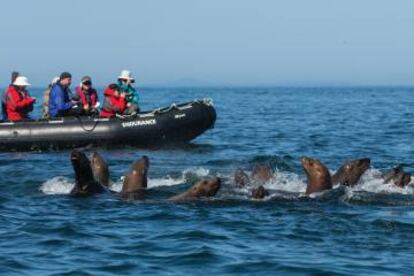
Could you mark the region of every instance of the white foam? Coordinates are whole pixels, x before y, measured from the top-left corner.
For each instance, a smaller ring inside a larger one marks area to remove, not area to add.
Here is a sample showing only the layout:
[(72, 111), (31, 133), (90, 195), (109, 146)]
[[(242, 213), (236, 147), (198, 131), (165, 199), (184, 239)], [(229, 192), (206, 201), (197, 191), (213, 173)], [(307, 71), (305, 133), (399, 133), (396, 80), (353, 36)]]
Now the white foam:
[(395, 185), (391, 183), (387, 184), (383, 184), (383, 180), (381, 177), (381, 172), (376, 169), (369, 169), (364, 173), (357, 185), (347, 190), (351, 193), (357, 191), (364, 191), (374, 193), (389, 193), (410, 194), (414, 194), (414, 190), (411, 184), (403, 188)]
[[(366, 171), (361, 178), (358, 184), (353, 187), (346, 187), (346, 197), (352, 197), (354, 192), (364, 191), (374, 193), (385, 193), (414, 194), (414, 181), (412, 180), (409, 186), (403, 188), (390, 184), (384, 184), (379, 170), (373, 168)], [(306, 179), (303, 175), (299, 175), (290, 172), (276, 171), (271, 179), (263, 185), (266, 189), (292, 193), (299, 193), (302, 197), (306, 190)], [(148, 188), (179, 185), (186, 182), (188, 178), (193, 176), (198, 177), (205, 177), (209, 175), (211, 171), (202, 167), (184, 169), (180, 176), (176, 178), (169, 175), (159, 178), (148, 178)], [(57, 176), (43, 183), (39, 190), (46, 194), (69, 194), (74, 185), (74, 181), (62, 176)], [(110, 189), (116, 192), (120, 192), (122, 188), (123, 176), (110, 185)], [(250, 187), (238, 189), (238, 192), (245, 196), (250, 195), (251, 189), (258, 184), (253, 182)], [(309, 195), (313, 198), (321, 196), (325, 192)], [(226, 178), (226, 175), (220, 175), (220, 177)], [(233, 181), (233, 175), (228, 177)], [(338, 185), (332, 188), (337, 189)], [(250, 171), (245, 173), (250, 175)]]
[(148, 179), (148, 187), (150, 188), (164, 186), (172, 186), (180, 184), (184, 182), (184, 178), (181, 178), (175, 179), (169, 176), (168, 176), (164, 178)]
[(69, 194), (72, 189), (74, 186), (74, 182), (72, 182), (67, 178), (62, 176), (58, 176), (48, 180), (41, 185), (40, 190), (41, 191), (46, 194)]
[(208, 169), (200, 167), (195, 167), (193, 168), (185, 169), (183, 172), (183, 176), (185, 176), (189, 174), (191, 175), (191, 174), (195, 175), (199, 177), (204, 177), (209, 175), (210, 171)]
[[(271, 190), (276, 190), (289, 192), (293, 192), (304, 193), (306, 190), (306, 180), (302, 178), (296, 174), (289, 172), (275, 171), (271, 179), (264, 184), (260, 183), (256, 183), (251, 178), (252, 184), (251, 182), (251, 187), (246, 187), (249, 188), (255, 187), (262, 184), (264, 188)], [(251, 175), (251, 171), (245, 171), (246, 175)], [(234, 184), (234, 176), (235, 175), (231, 176), (231, 180)], [(245, 189), (242, 187), (241, 191)]]
[[(164, 177), (166, 178), (156, 178), (154, 179), (148, 178), (148, 188), (152, 188), (162, 186), (171, 186), (180, 184), (184, 182), (184, 178), (183, 177), (181, 178), (175, 179), (169, 176)], [(122, 189), (124, 178), (124, 176), (117, 181), (112, 183), (110, 187), (111, 190), (116, 192), (120, 192)]]
[(268, 189), (279, 190), (281, 191), (292, 192), (304, 193), (306, 190), (306, 183), (304, 179), (293, 173), (287, 172), (276, 171), (273, 176), (271, 180), (266, 183), (265, 183), (264, 187)]
[[(413, 179), (409, 185), (403, 188), (397, 186), (393, 184), (384, 184), (379, 170), (374, 168), (366, 171), (362, 176), (358, 184), (353, 187), (342, 187), (345, 189), (346, 197), (352, 197), (354, 192), (364, 191), (372, 193), (379, 193), (383, 194), (386, 193), (390, 194), (394, 193), (403, 194), (410, 194), (414, 195), (414, 190)], [(280, 171), (276, 171), (271, 179), (263, 185), (266, 189), (292, 193), (299, 193), (298, 197), (304, 196), (308, 196), (312, 198), (318, 198), (330, 194), (330, 192), (342, 188), (340, 185), (335, 185), (332, 190), (320, 192), (321, 193), (314, 193), (310, 195), (305, 195), (307, 185), (305, 176), (301, 176), (294, 173)], [(259, 184), (253, 182), (250, 187), (240, 189), (238, 190), (244, 194), (249, 195), (251, 189)], [(250, 176), (251, 172), (245, 172)], [(274, 196), (280, 196), (277, 192)], [(231, 177), (233, 181), (233, 177)]]
[[(195, 167), (186, 169), (182, 172), (181, 176), (177, 178), (174, 178), (168, 175), (162, 178), (148, 178), (148, 188), (158, 187), (163, 186), (171, 186), (181, 184), (185, 182), (187, 177), (192, 175), (198, 177), (204, 177), (209, 175), (210, 171), (207, 169), (200, 167)], [(41, 186), (39, 190), (46, 194), (69, 194), (72, 189), (75, 183), (65, 177), (61, 176), (58, 176), (44, 182)], [(116, 192), (120, 192), (122, 189), (124, 175), (110, 185), (110, 189)]]

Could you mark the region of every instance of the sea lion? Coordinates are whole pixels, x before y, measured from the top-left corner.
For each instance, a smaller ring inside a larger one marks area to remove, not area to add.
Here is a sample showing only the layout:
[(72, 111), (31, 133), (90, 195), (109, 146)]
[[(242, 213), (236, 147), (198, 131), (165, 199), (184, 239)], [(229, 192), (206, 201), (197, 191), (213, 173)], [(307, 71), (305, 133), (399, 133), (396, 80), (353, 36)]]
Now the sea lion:
[(252, 197), (255, 199), (262, 199), (270, 194), (269, 193), (261, 184), (258, 188), (255, 188), (252, 192)]
[(326, 190), (332, 189), (332, 182), (330, 174), (327, 168), (318, 160), (307, 157), (303, 157), (301, 160), (302, 165), (307, 176), (307, 185), (306, 194), (310, 194), (316, 192), (320, 192)]
[(402, 164), (397, 166), (388, 172), (383, 175), (382, 178), (384, 179), (384, 183), (387, 184), (391, 182), (395, 185), (400, 187), (404, 187), (408, 185), (410, 183), (411, 179), (411, 174), (409, 173), (404, 172)]
[(76, 150), (72, 150), (70, 156), (72, 165), (75, 172), (75, 185), (71, 191), (70, 194), (74, 196), (89, 196), (98, 193), (104, 192), (105, 188), (99, 183), (94, 179), (93, 174), (91, 167), (90, 161), (87, 157), (85, 153)]
[(347, 161), (333, 174), (332, 179), (332, 185), (339, 184), (349, 186), (353, 186), (357, 184), (360, 178), (365, 171), (369, 168), (370, 164), (370, 158), (362, 158), (364, 159), (351, 160)]
[(217, 193), (221, 186), (221, 179), (217, 177), (213, 177), (207, 179), (201, 180), (197, 182), (190, 188), (186, 191), (182, 193), (172, 197), (168, 200), (174, 201), (178, 201), (193, 200), (198, 199), (204, 197), (211, 197), (215, 195)]
[(266, 164), (257, 164), (253, 169), (252, 174), (252, 178), (254, 181), (264, 183), (270, 180), (273, 176), (273, 170), (270, 165)]
[(236, 170), (234, 174), (234, 182), (238, 188), (242, 188), (249, 184), (250, 180), (247, 174), (240, 168)]
[(93, 174), (95, 180), (105, 187), (109, 187), (110, 178), (109, 173), (108, 165), (104, 158), (97, 152), (93, 152), (91, 155), (91, 166)]
[(123, 199), (132, 200), (136, 200), (143, 199), (144, 195), (144, 192), (147, 187), (147, 175), (149, 167), (149, 160), (147, 156), (144, 156), (140, 159), (134, 161), (128, 173), (125, 177), (122, 188), (120, 194)]

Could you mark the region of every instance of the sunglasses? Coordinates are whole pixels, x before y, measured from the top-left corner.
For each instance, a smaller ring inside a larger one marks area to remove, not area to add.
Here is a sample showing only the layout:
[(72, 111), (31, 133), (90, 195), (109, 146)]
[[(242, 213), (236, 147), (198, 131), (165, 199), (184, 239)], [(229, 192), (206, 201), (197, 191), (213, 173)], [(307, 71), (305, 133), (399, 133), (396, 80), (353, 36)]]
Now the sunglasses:
[(84, 85), (88, 85), (88, 86), (92, 84), (90, 81), (83, 82)]
[[(125, 79), (121, 79), (121, 81), (127, 83), (129, 80)], [(130, 80), (130, 82), (133, 83), (136, 81), (134, 80)]]

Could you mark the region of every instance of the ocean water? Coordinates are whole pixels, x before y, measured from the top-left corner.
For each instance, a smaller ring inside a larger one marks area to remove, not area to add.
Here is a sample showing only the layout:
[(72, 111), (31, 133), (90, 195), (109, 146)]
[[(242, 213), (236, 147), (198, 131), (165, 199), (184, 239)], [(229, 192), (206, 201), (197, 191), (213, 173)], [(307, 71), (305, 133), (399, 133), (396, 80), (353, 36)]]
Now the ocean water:
[[(114, 190), (121, 189), (121, 178), (133, 161), (145, 154), (150, 157), (149, 188), (145, 201), (123, 202), (108, 193), (87, 198), (72, 198), (68, 194), (74, 183), (74, 175), (69, 159), (69, 151), (25, 153), (0, 153), (0, 273), (5, 275), (16, 274), (64, 274), (68, 275), (151, 274), (181, 275), (186, 274), (303, 274), (386, 275), (414, 273), (414, 184), (401, 188), (383, 184), (379, 178), (381, 172), (398, 164), (404, 164), (405, 170), (414, 173), (414, 88), (398, 87), (336, 88), (153, 88), (140, 90), (143, 110), (200, 98), (213, 98), (217, 112), (216, 126), (189, 144), (155, 149), (126, 148), (98, 149), (109, 163)], [(306, 179), (299, 160), (304, 155), (320, 159), (333, 173), (345, 160), (366, 157), (371, 158), (371, 166), (355, 188), (336, 187), (332, 191), (305, 197)], [(234, 169), (243, 168), (249, 172), (256, 163), (269, 163), (275, 170), (273, 178), (264, 186), (270, 190), (270, 196), (261, 201), (248, 198), (251, 188), (235, 189), (232, 185)], [(224, 185), (214, 199), (182, 203), (167, 202), (166, 198), (185, 190), (195, 181), (208, 175), (222, 176)], [(31, 93), (40, 99), (41, 90), (33, 89)]]

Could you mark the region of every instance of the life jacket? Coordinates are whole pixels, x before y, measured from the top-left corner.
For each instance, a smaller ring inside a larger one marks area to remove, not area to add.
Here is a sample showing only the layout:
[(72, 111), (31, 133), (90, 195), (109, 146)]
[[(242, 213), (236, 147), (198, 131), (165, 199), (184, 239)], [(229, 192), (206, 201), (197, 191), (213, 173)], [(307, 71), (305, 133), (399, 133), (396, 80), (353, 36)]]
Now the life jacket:
[(94, 88), (90, 88), (88, 91), (82, 90), (81, 85), (77, 86), (75, 90), (81, 101), (83, 106), (88, 105), (89, 105), (90, 108), (93, 108), (95, 106), (98, 99), (96, 90)]
[(103, 117), (113, 117), (117, 114), (122, 114), (125, 110), (126, 106), (126, 102), (124, 97), (116, 97), (115, 94), (116, 91), (108, 87), (108, 88), (105, 89), (104, 94), (105, 98), (103, 106), (100, 112), (100, 116)]
[(20, 121), (28, 118), (28, 113), (32, 111), (33, 109), (34, 98), (29, 97), (26, 91), (18, 91), (14, 86), (10, 86), (7, 91), (6, 102), (8, 119), (11, 121)]

